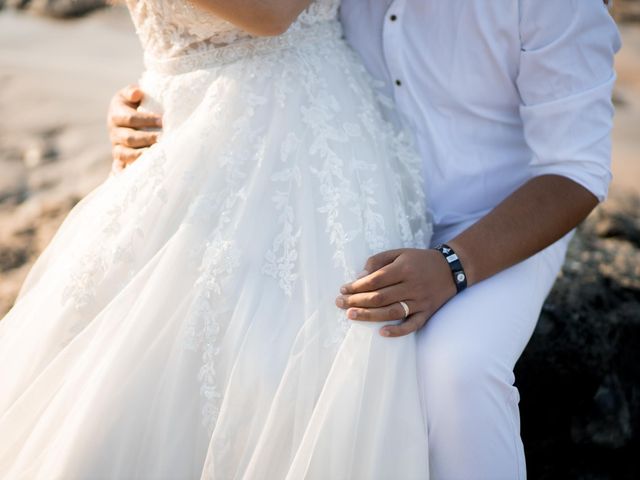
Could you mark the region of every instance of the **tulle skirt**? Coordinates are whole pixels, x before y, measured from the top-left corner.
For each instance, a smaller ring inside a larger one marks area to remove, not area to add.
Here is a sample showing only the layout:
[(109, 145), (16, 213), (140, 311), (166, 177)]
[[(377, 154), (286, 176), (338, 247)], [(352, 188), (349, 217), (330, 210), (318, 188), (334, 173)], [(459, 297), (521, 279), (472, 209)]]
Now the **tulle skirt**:
[(426, 246), (432, 231), (426, 217), (419, 162), (406, 136), (393, 125), (366, 72), (331, 23), (319, 39), (263, 40), (221, 48), (212, 54), (150, 65), (140, 82), (149, 95), (144, 107), (164, 111), (164, 137), (124, 172), (107, 179), (73, 209), (31, 271), (14, 307), (0, 323), (0, 479), (428, 479), (427, 440), (416, 375), (415, 337), (385, 338), (379, 335), (380, 324), (350, 321), (333, 303), (342, 284), (355, 278), (369, 255), (390, 248)]

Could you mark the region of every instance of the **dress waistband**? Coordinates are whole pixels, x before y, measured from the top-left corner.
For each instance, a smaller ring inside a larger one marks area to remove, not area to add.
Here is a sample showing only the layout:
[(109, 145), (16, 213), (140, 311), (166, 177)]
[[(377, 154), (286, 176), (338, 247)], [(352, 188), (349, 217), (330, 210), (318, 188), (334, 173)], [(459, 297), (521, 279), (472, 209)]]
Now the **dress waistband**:
[(296, 48), (306, 45), (311, 45), (316, 42), (342, 38), (343, 34), (341, 24), (336, 20), (328, 20), (305, 26), (296, 27), (278, 36), (266, 37), (254, 37), (245, 39), (223, 46), (212, 46), (194, 53), (165, 59), (160, 59), (145, 55), (145, 67), (149, 70), (168, 75), (186, 73), (196, 70), (210, 68), (234, 62), (240, 59), (260, 56), (285, 49)]

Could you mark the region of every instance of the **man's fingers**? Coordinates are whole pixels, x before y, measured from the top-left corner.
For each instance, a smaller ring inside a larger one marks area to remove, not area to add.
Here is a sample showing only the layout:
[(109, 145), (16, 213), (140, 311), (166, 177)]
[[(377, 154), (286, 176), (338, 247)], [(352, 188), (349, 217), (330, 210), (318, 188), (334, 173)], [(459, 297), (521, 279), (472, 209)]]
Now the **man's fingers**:
[(372, 256), (366, 262), (364, 270), (368, 272), (372, 273), (388, 264), (392, 262), (402, 253), (402, 249), (396, 249), (382, 252)]
[(119, 91), (124, 100), (129, 103), (139, 104), (142, 100), (144, 95), (143, 91), (136, 85), (130, 85)]
[(118, 159), (114, 159), (112, 163), (112, 166), (111, 170), (113, 174), (116, 174), (122, 172), (126, 166), (126, 165), (123, 160)]
[[(365, 269), (359, 277), (354, 281), (341, 287), (341, 293), (347, 294), (374, 290), (398, 283), (397, 270), (388, 268), (402, 253), (404, 249), (397, 249), (382, 252), (371, 257), (367, 261), (365, 265)], [(389, 273), (395, 274), (390, 276)]]
[(139, 148), (148, 147), (156, 143), (158, 140), (160, 133), (159, 131), (153, 131), (139, 130), (123, 127), (119, 127), (110, 129), (110, 138), (113, 145), (120, 145), (131, 148)]
[(139, 128), (158, 128), (162, 127), (162, 120), (161, 116), (155, 113), (139, 111), (132, 107), (126, 105), (122, 105), (111, 113), (109, 119), (110, 124), (116, 127)]
[[(402, 319), (405, 315), (404, 309), (398, 301), (393, 304), (388, 306), (377, 308), (368, 308), (364, 309), (358, 308), (349, 308), (347, 311), (347, 317), (353, 320), (378, 322)], [(410, 311), (418, 311), (418, 305), (411, 301), (405, 301)]]
[(136, 149), (122, 146), (123, 145), (115, 145), (112, 150), (112, 154), (114, 161), (118, 162), (123, 165), (126, 166), (132, 163), (140, 157), (147, 149), (145, 148)]
[(365, 292), (370, 292), (394, 285), (402, 280), (402, 273), (399, 267), (393, 263), (391, 263), (367, 275), (341, 287), (340, 292), (344, 295)]
[(427, 317), (426, 313), (419, 312), (409, 316), (405, 321), (397, 325), (390, 325), (382, 327), (380, 330), (381, 335), (388, 337), (397, 337), (407, 335), (418, 330), (426, 323)]
[(410, 292), (404, 283), (399, 283), (394, 285), (370, 292), (365, 292), (348, 295), (341, 295), (336, 298), (336, 305), (344, 309), (353, 307), (368, 308), (377, 308), (390, 305), (400, 301), (406, 301), (410, 296)]
[(161, 131), (151, 131), (147, 129), (158, 129), (162, 127), (162, 118), (159, 114), (137, 110), (145, 93), (136, 85), (129, 85), (118, 92), (111, 100), (107, 116), (110, 138), (113, 145), (112, 152), (113, 161), (112, 170), (115, 174), (124, 169), (128, 165), (134, 162), (152, 145), (157, 142)]

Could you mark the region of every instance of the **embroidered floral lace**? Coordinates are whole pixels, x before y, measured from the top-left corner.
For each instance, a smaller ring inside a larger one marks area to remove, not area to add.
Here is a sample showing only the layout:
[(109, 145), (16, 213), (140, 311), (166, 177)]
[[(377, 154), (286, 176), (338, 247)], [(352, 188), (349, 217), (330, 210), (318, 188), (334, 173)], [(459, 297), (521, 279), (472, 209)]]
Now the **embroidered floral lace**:
[[(203, 52), (219, 47), (226, 46), (255, 37), (228, 22), (194, 5), (186, 0), (127, 0), (135, 26), (147, 56), (157, 60), (164, 60)], [(336, 19), (340, 0), (316, 0), (304, 11), (290, 28), (288, 32), (294, 32), (324, 21)]]

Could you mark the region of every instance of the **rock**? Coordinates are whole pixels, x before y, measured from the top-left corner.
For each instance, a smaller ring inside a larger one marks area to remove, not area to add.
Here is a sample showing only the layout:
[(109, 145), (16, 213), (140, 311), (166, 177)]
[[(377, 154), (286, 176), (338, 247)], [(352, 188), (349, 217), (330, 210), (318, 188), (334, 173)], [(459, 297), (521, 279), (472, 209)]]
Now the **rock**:
[(640, 196), (619, 194), (598, 207), (580, 227), (570, 245), (564, 267), (544, 306), (539, 322), (532, 338), (516, 367), (517, 385), (521, 394), (522, 433), (527, 453), (530, 477), (538, 479), (549, 478), (640, 478), (640, 467), (630, 453), (640, 448), (640, 300)]
[(612, 13), (614, 17), (617, 21), (636, 21), (640, 20), (640, 0), (614, 0), (612, 7)]
[(94, 10), (105, 7), (109, 4), (108, 0), (6, 0), (7, 6), (28, 11), (42, 15), (58, 18), (65, 18), (81, 16)]
[(29, 4), (30, 0), (5, 0), (7, 1), (2, 3), (6, 3), (7, 7), (10, 7), (18, 9), (22, 9), (26, 7)]
[(33, 169), (44, 164), (55, 160), (57, 156), (57, 152), (54, 146), (41, 141), (33, 143), (26, 148), (23, 155), (23, 162), (27, 168)]
[[(7, 205), (15, 205), (21, 203), (28, 195), (28, 190), (27, 174), (24, 165), (19, 161), (12, 161), (8, 160), (2, 163), (2, 172), (0, 176), (0, 206)], [(8, 153), (0, 150), (0, 155)]]

